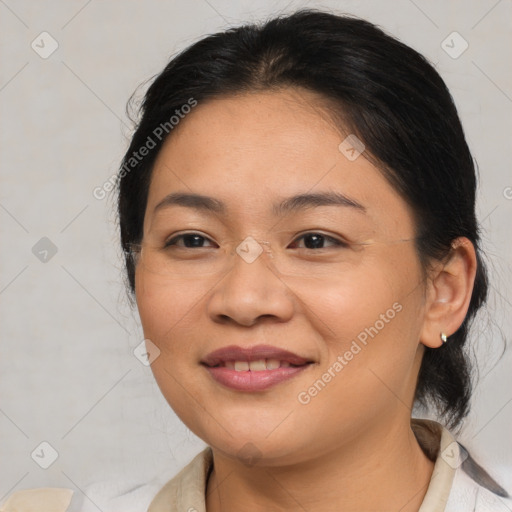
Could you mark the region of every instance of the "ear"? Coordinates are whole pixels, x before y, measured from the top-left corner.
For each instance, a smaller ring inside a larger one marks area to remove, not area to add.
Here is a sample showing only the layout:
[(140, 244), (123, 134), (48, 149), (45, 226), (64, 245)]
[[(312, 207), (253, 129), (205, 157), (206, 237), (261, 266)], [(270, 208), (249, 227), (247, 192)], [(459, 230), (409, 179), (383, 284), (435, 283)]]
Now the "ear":
[(463, 322), (468, 309), (473, 289), (477, 266), (475, 249), (471, 241), (465, 237), (460, 237), (453, 241), (450, 253), (445, 260), (435, 265), (427, 282), (427, 288), (424, 323), (421, 331), (420, 342), (427, 347), (436, 348), (442, 345), (441, 333), (445, 333), (447, 337), (456, 332)]

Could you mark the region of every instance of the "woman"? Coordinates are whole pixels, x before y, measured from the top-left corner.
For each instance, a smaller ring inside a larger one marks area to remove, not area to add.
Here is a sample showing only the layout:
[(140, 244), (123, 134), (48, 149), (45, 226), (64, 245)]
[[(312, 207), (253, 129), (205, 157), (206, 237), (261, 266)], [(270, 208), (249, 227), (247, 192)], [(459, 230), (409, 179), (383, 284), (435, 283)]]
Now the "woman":
[[(138, 490), (150, 501), (148, 512), (245, 510), (411, 511), (506, 510), (508, 493), (458, 444), (452, 433), (468, 414), (471, 395), (471, 371), (464, 351), (471, 321), (487, 297), (487, 278), (481, 255), (475, 208), (475, 169), (453, 101), (441, 77), (421, 55), (364, 20), (305, 10), (255, 26), (244, 26), (204, 38), (173, 59), (148, 89), (142, 107), (142, 116), (119, 172), (119, 220), (128, 284), (137, 302), (152, 370), (163, 395), (181, 420), (209, 446), (164, 487)], [(436, 414), (439, 421), (410, 418), (413, 404)]]

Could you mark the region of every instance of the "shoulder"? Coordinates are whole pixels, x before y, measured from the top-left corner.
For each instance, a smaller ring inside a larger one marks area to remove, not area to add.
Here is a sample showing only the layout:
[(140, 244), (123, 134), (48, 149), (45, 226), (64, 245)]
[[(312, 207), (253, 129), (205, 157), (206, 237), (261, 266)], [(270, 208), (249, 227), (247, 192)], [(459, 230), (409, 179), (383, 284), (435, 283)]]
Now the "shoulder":
[(169, 478), (157, 477), (147, 483), (136, 483), (132, 481), (120, 481), (116, 479), (102, 480), (79, 490), (67, 488), (54, 488), (50, 487), (26, 489), (14, 492), (8, 496), (0, 506), (0, 512), (96, 512), (100, 511), (105, 512), (137, 512), (146, 511), (151, 501), (168, 479)]
[(453, 478), (451, 490), (448, 499), (445, 512), (461, 512), (469, 510), (476, 512), (503, 512), (512, 510), (512, 500), (506, 489), (493, 477), (500, 473), (505, 473), (495, 471), (496, 468), (485, 468), (481, 466), (458, 440), (456, 444), (457, 460), (456, 469)]
[(74, 493), (73, 489), (61, 488), (47, 488), (35, 488), (16, 491), (7, 497), (0, 506), (0, 512), (30, 512), (34, 511), (43, 512), (68, 512)]
[(430, 483), (421, 508), (420, 512), (429, 512), (440, 510), (447, 512), (502, 512), (512, 511), (512, 501), (507, 491), (495, 478), (499, 480), (508, 480), (509, 470), (499, 471), (495, 468), (483, 468), (461, 443), (443, 425), (431, 420), (412, 418), (411, 425), (418, 442), (429, 459), (435, 463)]
[(485, 485), (474, 475), (470, 475), (461, 465), (455, 473), (450, 494), (446, 505), (445, 512), (466, 512), (470, 510), (476, 512), (509, 512), (512, 508), (512, 498), (505, 492), (501, 492), (496, 489), (492, 490)]
[(114, 479), (98, 482), (85, 488), (79, 508), (71, 508), (65, 512), (97, 512), (99, 508), (103, 512), (137, 512), (146, 511), (151, 501), (163, 484), (161, 476), (146, 483), (126, 482), (120, 482)]
[(188, 503), (190, 499), (197, 504), (196, 510), (200, 510), (204, 503), (204, 486), (212, 461), (211, 448), (207, 448), (198, 454), (176, 475), (172, 476), (168, 473), (155, 477), (149, 482), (143, 484), (132, 481), (115, 479), (103, 480), (79, 490), (52, 487), (27, 489), (13, 492), (0, 503), (0, 512), (96, 512), (100, 510), (104, 512), (139, 512), (144, 511), (155, 512), (175, 510), (174, 505), (184, 500)]

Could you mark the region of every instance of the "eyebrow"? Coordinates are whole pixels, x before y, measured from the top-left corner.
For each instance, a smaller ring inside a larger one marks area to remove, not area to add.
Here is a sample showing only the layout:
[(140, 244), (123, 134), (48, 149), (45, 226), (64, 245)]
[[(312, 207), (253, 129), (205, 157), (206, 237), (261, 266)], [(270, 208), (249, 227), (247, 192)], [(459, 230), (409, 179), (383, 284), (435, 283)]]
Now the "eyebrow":
[[(349, 207), (366, 214), (366, 208), (361, 204), (355, 200), (339, 192), (327, 191), (329, 192), (309, 193), (301, 194), (286, 198), (280, 202), (274, 204), (272, 209), (275, 216), (282, 216), (309, 208), (324, 206), (334, 206)], [(154, 213), (164, 208), (174, 206), (180, 206), (194, 209), (208, 213), (213, 213), (225, 215), (227, 210), (226, 205), (221, 201), (215, 198), (203, 195), (191, 193), (181, 193), (172, 193), (163, 198), (154, 208)]]

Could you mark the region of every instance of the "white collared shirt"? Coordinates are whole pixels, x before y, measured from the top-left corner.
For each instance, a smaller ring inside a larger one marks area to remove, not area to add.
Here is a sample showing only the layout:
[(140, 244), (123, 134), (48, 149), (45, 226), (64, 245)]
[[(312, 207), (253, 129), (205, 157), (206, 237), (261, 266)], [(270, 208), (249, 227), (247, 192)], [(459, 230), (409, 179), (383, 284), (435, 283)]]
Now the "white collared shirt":
[[(157, 478), (130, 491), (120, 493), (103, 486), (102, 492), (98, 492), (99, 486), (93, 486), (85, 490), (86, 497), (70, 489), (45, 488), (24, 490), (13, 493), (0, 508), (0, 512), (97, 512), (98, 506), (104, 512), (206, 512), (205, 493), (207, 481), (213, 462), (212, 450), (208, 447), (194, 457), (192, 461), (177, 474), (162, 486), (162, 481)], [(429, 420), (411, 419), (411, 426), (423, 450), (435, 463), (429, 486), (418, 512), (512, 512), (512, 498), (500, 496), (487, 487), (493, 487), (500, 492), (500, 488), (478, 464), (469, 456), (463, 446), (459, 444), (448, 430), (438, 423)]]

